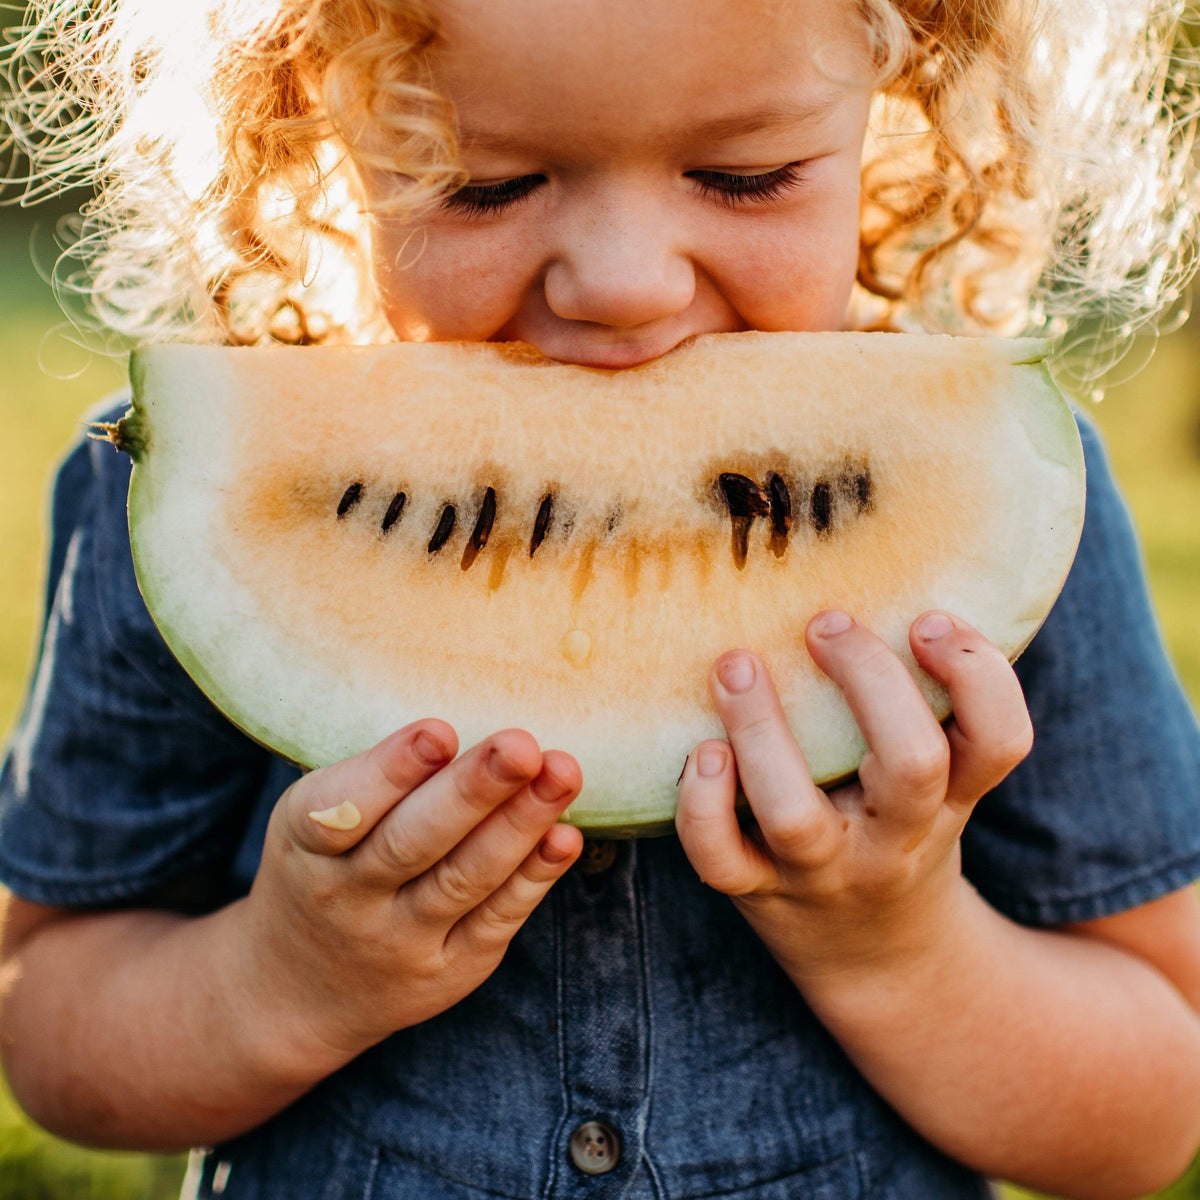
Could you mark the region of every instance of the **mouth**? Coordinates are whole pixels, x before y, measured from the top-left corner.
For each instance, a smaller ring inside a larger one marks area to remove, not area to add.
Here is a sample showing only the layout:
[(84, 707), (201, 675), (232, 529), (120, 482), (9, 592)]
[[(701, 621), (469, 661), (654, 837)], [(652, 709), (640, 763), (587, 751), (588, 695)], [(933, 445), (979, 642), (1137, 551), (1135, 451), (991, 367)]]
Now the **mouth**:
[(569, 352), (559, 355), (552, 352), (546, 353), (546, 357), (561, 362), (594, 369), (613, 370), (623, 370), (635, 368), (653, 362), (671, 352), (683, 343), (679, 342), (662, 351), (656, 350), (648, 350), (635, 346), (617, 346), (597, 352)]
[(745, 331), (749, 326), (733, 311), (702, 309), (683, 313), (637, 326), (617, 327), (589, 321), (551, 318), (543, 312), (519, 313), (487, 337), (488, 341), (522, 341), (532, 346), (546, 358), (564, 364), (609, 371), (620, 371), (648, 365), (707, 334)]
[(563, 364), (610, 371), (626, 370), (649, 364), (692, 342), (699, 334), (693, 333), (685, 336), (661, 341), (615, 342), (607, 345), (587, 344), (581, 339), (574, 344), (569, 343), (556, 345), (551, 339), (545, 339), (543, 343), (530, 339), (530, 343), (546, 358)]

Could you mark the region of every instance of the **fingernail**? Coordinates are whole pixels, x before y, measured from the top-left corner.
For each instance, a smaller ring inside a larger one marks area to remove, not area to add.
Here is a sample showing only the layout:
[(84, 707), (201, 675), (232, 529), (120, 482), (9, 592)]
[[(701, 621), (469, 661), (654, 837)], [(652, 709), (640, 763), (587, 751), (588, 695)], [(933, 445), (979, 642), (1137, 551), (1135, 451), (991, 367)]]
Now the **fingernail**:
[(845, 612), (838, 610), (829, 610), (817, 617), (814, 623), (814, 631), (819, 637), (827, 638), (839, 635), (849, 630), (854, 624), (853, 619)]
[(444, 747), (427, 733), (421, 730), (416, 736), (413, 743), (413, 750), (415, 755), (420, 761), (429, 766), (439, 766), (446, 762), (448, 757)]
[(697, 770), (700, 775), (706, 777), (717, 777), (724, 771), (726, 763), (726, 755), (724, 751), (712, 748), (708, 748), (700, 752), (697, 759)]
[(744, 693), (754, 685), (756, 673), (753, 661), (746, 655), (737, 655), (723, 660), (718, 671), (719, 678), (726, 691), (733, 693)]
[(569, 854), (549, 845), (550, 844), (544, 842), (540, 844), (539, 851), (541, 857), (548, 863), (554, 865), (559, 864), (568, 858)]
[(953, 628), (953, 622), (943, 613), (932, 613), (922, 618), (918, 624), (918, 634), (922, 640), (927, 641), (937, 640), (951, 632)]
[(539, 777), (531, 786), (531, 790), (536, 797), (545, 803), (551, 804), (559, 801), (567, 794), (568, 790), (561, 782), (551, 777)]
[(347, 831), (356, 828), (362, 821), (361, 813), (353, 803), (347, 800), (335, 806), (322, 810), (312, 811), (308, 814), (311, 819), (322, 826), (339, 831)]
[(499, 781), (507, 783), (513, 783), (528, 777), (527, 773), (517, 764), (508, 759), (501, 751), (494, 749), (490, 752), (486, 767), (491, 775)]

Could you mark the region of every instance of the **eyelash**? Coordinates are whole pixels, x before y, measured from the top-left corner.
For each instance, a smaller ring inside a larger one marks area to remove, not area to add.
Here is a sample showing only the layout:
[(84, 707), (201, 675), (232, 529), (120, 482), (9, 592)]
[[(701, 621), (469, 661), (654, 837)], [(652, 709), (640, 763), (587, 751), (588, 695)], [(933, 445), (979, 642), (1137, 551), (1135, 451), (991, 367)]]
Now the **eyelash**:
[(486, 215), (518, 203), (528, 197), (544, 180), (541, 175), (526, 175), (494, 184), (480, 185), (467, 185), (443, 198), (442, 205), (446, 210), (470, 216)]
[[(803, 182), (806, 163), (798, 160), (765, 173), (746, 175), (709, 171), (687, 172), (687, 177), (695, 182), (701, 197), (714, 200), (732, 210), (750, 203), (775, 201)], [(468, 216), (487, 215), (515, 205), (524, 200), (545, 181), (542, 175), (526, 175), (494, 184), (465, 186), (445, 197), (441, 204), (446, 210)]]
[(727, 207), (733, 209), (750, 202), (771, 202), (779, 199), (804, 181), (806, 162), (797, 161), (768, 172), (752, 175), (743, 175), (704, 171), (689, 172), (688, 177), (697, 183), (701, 196), (715, 200)]

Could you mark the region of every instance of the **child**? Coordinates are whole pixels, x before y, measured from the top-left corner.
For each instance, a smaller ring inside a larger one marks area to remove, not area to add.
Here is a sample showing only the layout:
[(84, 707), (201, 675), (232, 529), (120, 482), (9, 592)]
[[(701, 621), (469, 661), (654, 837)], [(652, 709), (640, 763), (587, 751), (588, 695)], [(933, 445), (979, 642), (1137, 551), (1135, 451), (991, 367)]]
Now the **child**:
[[(696, 747), (680, 779), (678, 838), (591, 845), (557, 819), (582, 784), (575, 760), (513, 728), (466, 748), (434, 713), (355, 759), (303, 776), (248, 741), (213, 711), (166, 651), (136, 594), (122, 512), (129, 464), (99, 442), (74, 449), (55, 484), (50, 610), (37, 673), (3, 773), (0, 875), (13, 892), (5, 935), (4, 1061), (18, 1099), (47, 1128), (99, 1146), (217, 1147), (194, 1161), (191, 1194), (253, 1200), (597, 1196), (936, 1200), (987, 1195), (987, 1174), (1067, 1195), (1140, 1196), (1181, 1173), (1200, 1141), (1200, 907), (1187, 884), (1200, 873), (1200, 737), (1156, 639), (1130, 529), (1087, 425), (1089, 512), (1079, 556), (1060, 603), (1016, 669), (951, 613), (920, 615), (911, 632), (915, 657), (952, 690), (956, 719), (942, 731), (898, 662), (851, 613), (823, 612), (805, 632), (810, 653), (846, 693), (871, 747), (857, 782), (825, 794), (813, 788), (760, 659), (733, 646), (714, 666), (710, 691), (729, 738)], [(48, 59), (48, 75), (25, 78), (10, 128), (58, 131), (34, 152), (44, 180), (100, 182), (81, 242), (101, 320), (131, 337), (229, 341), (527, 340), (555, 359), (617, 369), (655, 358), (695, 333), (901, 324), (958, 331), (1059, 330), (1087, 305), (1145, 321), (1179, 292), (1191, 222), (1186, 142), (1190, 79), (1165, 67), (1171, 23), (1146, 4), (960, 0), (295, 0), (70, 5), (48, 0), (14, 60)], [(756, 818), (744, 831), (732, 810), (739, 776)]]

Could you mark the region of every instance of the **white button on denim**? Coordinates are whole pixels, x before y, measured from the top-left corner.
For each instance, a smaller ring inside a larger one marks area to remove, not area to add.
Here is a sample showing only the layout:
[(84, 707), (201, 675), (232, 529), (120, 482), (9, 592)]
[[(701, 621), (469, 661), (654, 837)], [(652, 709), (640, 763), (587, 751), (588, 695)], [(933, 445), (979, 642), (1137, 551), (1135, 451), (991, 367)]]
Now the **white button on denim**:
[(572, 1161), (578, 1169), (589, 1175), (603, 1174), (611, 1170), (617, 1165), (620, 1155), (620, 1145), (618, 1135), (608, 1124), (598, 1121), (588, 1121), (578, 1126), (573, 1133), (570, 1142), (570, 1153)]

